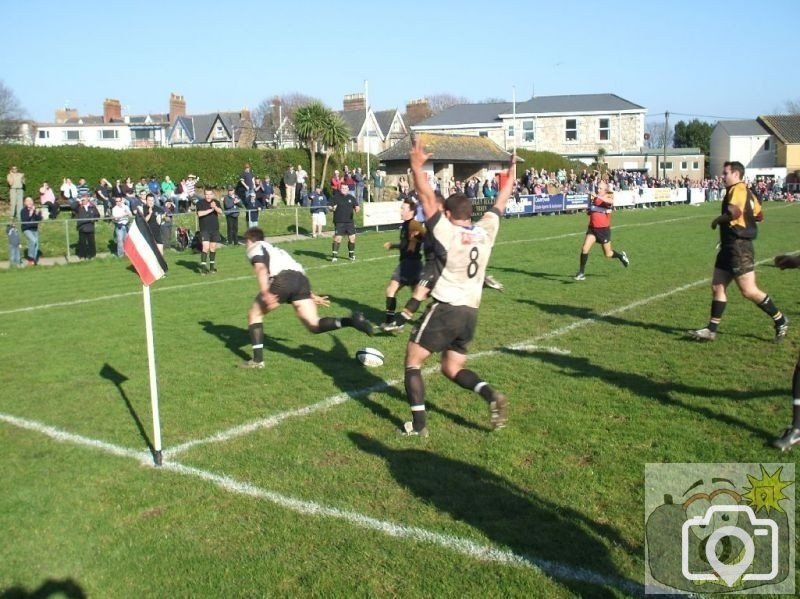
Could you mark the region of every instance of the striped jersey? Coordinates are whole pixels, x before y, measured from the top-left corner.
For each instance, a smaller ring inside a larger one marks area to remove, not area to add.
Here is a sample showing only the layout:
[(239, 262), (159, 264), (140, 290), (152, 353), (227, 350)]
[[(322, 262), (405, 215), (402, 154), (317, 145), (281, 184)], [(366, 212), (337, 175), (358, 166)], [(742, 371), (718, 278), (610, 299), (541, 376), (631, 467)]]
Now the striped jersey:
[(281, 272), (287, 270), (292, 270), (304, 273), (304, 268), (286, 252), (282, 249), (274, 246), (266, 241), (257, 241), (251, 245), (247, 251), (247, 258), (251, 264), (261, 263), (266, 266), (270, 277), (275, 277)]

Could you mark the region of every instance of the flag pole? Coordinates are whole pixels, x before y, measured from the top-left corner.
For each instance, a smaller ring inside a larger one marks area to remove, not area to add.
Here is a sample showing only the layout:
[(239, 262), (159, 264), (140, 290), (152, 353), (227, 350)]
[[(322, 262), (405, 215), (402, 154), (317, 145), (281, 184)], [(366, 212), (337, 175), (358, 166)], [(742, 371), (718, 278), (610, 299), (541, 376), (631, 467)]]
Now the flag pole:
[[(368, 80), (365, 79), (364, 83), (365, 95), (365, 115), (366, 137), (367, 141), (366, 146), (367, 153), (366, 160), (366, 183), (365, 188), (369, 190), (370, 172), (370, 155), (371, 143), (369, 133), (369, 105), (368, 84)], [(372, 197), (369, 194), (369, 200), (372, 201)]]
[(148, 285), (143, 285), (143, 292), (146, 334), (147, 351), (152, 413), (153, 421), (153, 434), (154, 462), (159, 467), (162, 463), (162, 453), (160, 423), (157, 382), (156, 378), (155, 359), (150, 296), (150, 289)]

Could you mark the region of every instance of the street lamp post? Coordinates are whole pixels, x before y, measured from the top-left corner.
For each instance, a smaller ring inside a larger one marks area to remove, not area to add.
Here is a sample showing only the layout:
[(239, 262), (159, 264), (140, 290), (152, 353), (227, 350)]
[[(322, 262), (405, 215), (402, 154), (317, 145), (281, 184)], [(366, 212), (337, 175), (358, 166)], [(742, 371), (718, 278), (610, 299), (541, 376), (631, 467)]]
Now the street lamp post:
[(282, 103), (279, 102), (270, 104), (271, 108), (278, 107), (279, 111), (279, 115), (278, 124), (276, 130), (275, 136), (277, 140), (277, 146), (279, 149), (282, 148), (282, 137), (281, 133), (282, 125)]

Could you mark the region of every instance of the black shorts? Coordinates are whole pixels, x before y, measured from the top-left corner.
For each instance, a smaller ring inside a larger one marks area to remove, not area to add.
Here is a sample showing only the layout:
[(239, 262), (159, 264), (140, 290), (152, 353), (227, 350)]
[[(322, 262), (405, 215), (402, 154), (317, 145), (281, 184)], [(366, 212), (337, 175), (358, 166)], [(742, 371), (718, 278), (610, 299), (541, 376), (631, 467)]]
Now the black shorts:
[(162, 237), (161, 226), (159, 225), (157, 229), (150, 228), (150, 231), (156, 244), (163, 244)]
[(587, 230), (587, 235), (593, 235), (600, 244), (604, 245), (611, 242), (611, 231), (610, 227), (598, 228), (589, 227)]
[(334, 223), (335, 227), (335, 236), (341, 236), (346, 235), (348, 236), (356, 234), (355, 226), (353, 222), (342, 223), (336, 222), (338, 223)]
[(418, 285), (425, 287), (432, 290), (441, 274), (441, 267), (439, 263), (436, 259), (431, 259), (426, 261), (419, 279)]
[(211, 241), (209, 242), (219, 243), (221, 240), (220, 232), (218, 230), (214, 231), (202, 231), (201, 229), (200, 233), (202, 242)]
[(740, 239), (724, 243), (718, 252), (715, 264), (715, 268), (725, 271), (736, 277), (755, 271), (755, 260), (754, 249), (752, 240), (746, 239)]
[(422, 260), (411, 260), (407, 259), (400, 262), (394, 271), (390, 279), (399, 283), (404, 286), (416, 286), (420, 280), (420, 276), (422, 272)]
[(474, 336), (477, 323), (478, 310), (467, 306), (455, 306), (434, 301), (428, 308), (420, 321), (416, 324), (411, 333), (411, 340), (432, 353), (450, 350), (463, 354), (467, 353), (468, 344)]
[[(291, 270), (287, 270), (281, 272), (270, 280), (270, 292), (277, 296), (280, 303), (284, 304), (307, 299), (311, 297), (310, 283), (307, 277), (302, 272)], [(260, 293), (254, 298), (264, 312), (266, 310), (266, 306)]]

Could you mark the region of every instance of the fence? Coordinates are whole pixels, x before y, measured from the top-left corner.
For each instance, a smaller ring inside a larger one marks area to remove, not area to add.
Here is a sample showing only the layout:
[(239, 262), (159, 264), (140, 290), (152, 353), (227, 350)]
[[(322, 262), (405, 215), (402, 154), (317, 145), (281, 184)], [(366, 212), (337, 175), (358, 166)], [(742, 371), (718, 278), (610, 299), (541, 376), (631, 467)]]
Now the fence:
[[(78, 236), (77, 229), (77, 221), (68, 212), (60, 214), (59, 218), (52, 220), (44, 220), (39, 223), (39, 249), (41, 257), (64, 257), (68, 259), (75, 254)], [(307, 207), (295, 206), (260, 210), (258, 223), (268, 237), (293, 235), (298, 237), (310, 235), (312, 230), (312, 223), (310, 211)], [(113, 222), (108, 218), (97, 219), (95, 234), (97, 252), (116, 252), (115, 230)], [(193, 232), (198, 229), (196, 212), (174, 214), (169, 242), (164, 240), (165, 247), (175, 247), (175, 235), (178, 227), (184, 227)], [(246, 212), (242, 210), (238, 216), (239, 236), (241, 237), (248, 227)], [(5, 243), (0, 243), (0, 261), (6, 261), (10, 258), (7, 238)], [(226, 217), (219, 215), (221, 235), (227, 239), (227, 228)], [(362, 211), (356, 215), (356, 227), (363, 226)], [(0, 233), (5, 234), (9, 221), (0, 222)], [(329, 231), (333, 229), (330, 212), (325, 230)], [(23, 235), (22, 242), (24, 248), (25, 240)]]

